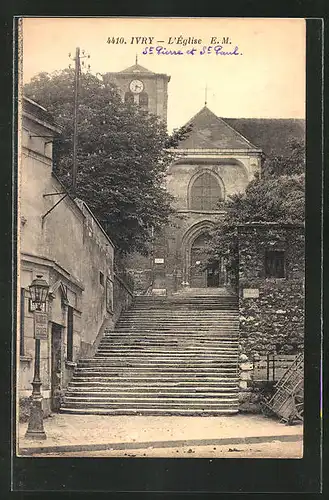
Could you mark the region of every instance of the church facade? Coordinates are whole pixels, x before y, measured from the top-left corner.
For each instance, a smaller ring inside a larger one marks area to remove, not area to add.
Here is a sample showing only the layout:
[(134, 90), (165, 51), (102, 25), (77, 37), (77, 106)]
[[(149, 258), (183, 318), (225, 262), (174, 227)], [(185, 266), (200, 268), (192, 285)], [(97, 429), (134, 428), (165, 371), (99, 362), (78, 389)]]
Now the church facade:
[[(289, 138), (304, 138), (304, 120), (280, 119), (272, 119), (224, 118), (216, 116), (206, 105), (188, 121), (191, 131), (187, 138), (180, 142), (176, 159), (169, 169), (166, 182), (169, 193), (173, 195), (176, 212), (176, 216), (155, 243), (152, 254), (148, 259), (135, 254), (128, 259), (127, 266), (133, 273), (137, 287), (137, 293), (151, 293), (161, 295), (169, 295), (185, 288), (203, 288), (227, 286), (227, 275), (224, 260), (207, 267), (202, 264), (206, 260), (205, 249), (208, 231), (225, 216), (225, 203), (229, 196), (239, 192), (243, 192), (256, 173), (261, 174), (261, 162), (263, 154), (274, 153), (284, 155), (288, 148)], [(168, 84), (171, 78), (164, 74), (156, 74), (136, 63), (134, 66), (117, 73), (107, 73), (103, 78), (116, 84), (123, 99), (127, 102), (134, 102), (167, 122)]]

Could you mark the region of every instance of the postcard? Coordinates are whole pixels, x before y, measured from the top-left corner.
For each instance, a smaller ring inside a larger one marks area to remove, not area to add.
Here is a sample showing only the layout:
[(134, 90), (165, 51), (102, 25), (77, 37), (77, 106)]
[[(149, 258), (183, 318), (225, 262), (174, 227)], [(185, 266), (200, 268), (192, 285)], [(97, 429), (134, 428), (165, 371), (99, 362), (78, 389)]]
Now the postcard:
[(19, 20), (19, 92), (17, 273), (16, 452), (18, 457), (195, 458), (217, 459), (248, 458), (302, 459), (304, 403), (305, 195), (306, 21), (300, 18), (50, 18), (24, 17)]

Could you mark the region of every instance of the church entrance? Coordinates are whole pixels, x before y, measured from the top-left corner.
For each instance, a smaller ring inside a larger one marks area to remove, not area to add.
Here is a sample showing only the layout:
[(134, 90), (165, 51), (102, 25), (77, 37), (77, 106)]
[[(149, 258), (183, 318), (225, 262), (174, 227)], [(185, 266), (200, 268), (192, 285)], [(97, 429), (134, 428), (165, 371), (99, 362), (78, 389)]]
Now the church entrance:
[(206, 248), (207, 238), (207, 233), (201, 233), (194, 241), (191, 247), (190, 260), (190, 287), (195, 288), (219, 287), (221, 283), (220, 274), (220, 266), (218, 261), (211, 264), (206, 264), (207, 260)]

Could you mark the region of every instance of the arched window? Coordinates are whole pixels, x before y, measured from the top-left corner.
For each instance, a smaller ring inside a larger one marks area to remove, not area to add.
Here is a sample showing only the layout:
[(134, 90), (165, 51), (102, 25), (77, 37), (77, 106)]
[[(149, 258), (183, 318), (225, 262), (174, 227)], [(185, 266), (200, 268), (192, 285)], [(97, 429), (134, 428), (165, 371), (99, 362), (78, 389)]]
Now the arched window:
[(218, 180), (215, 176), (208, 172), (204, 172), (199, 176), (197, 177), (192, 186), (190, 192), (190, 209), (195, 210), (216, 210), (218, 202), (223, 199), (222, 191)]
[(147, 109), (148, 107), (148, 94), (146, 92), (142, 92), (139, 96), (139, 105), (144, 108)]
[(128, 104), (133, 104), (134, 102), (134, 94), (131, 92), (126, 92), (124, 98), (124, 102)]

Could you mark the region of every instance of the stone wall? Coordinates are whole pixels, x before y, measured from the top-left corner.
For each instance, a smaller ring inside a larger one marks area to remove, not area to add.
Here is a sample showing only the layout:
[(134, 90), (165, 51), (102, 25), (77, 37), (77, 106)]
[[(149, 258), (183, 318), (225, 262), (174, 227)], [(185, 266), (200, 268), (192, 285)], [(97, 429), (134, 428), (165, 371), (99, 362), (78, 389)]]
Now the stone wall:
[[(255, 352), (262, 354), (272, 352), (292, 354), (303, 348), (304, 328), (304, 228), (295, 225), (259, 224), (251, 224), (238, 227), (239, 295), (240, 325), (241, 344), (243, 352), (249, 355)], [(267, 277), (265, 271), (265, 250), (275, 250), (284, 251), (285, 259), (285, 275), (281, 278)]]

